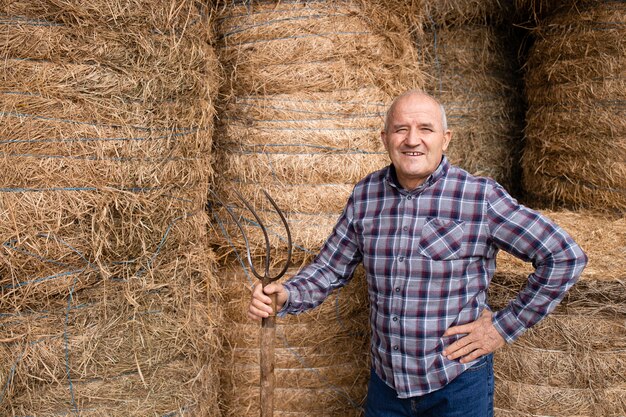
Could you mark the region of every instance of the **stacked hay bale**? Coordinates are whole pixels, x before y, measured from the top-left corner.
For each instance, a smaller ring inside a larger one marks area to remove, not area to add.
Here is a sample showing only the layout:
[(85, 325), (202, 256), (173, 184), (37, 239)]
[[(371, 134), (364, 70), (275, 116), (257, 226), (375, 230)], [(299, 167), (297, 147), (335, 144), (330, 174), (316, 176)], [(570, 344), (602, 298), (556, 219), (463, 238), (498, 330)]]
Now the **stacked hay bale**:
[(474, 174), (492, 177), (515, 195), (519, 192), (519, 177), (518, 160), (522, 145), (521, 136), (521, 101), (514, 35), (502, 23), (510, 8), (497, 1), (448, 0), (443, 2), (428, 0), (417, 5), (422, 9), (411, 10), (412, 15), (422, 11), (424, 29), (418, 37), (417, 41), (423, 54), (421, 58), (429, 78), (425, 88), (429, 92), (440, 99), (446, 107), (449, 125), (453, 133), (452, 141), (447, 152), (450, 161)]
[(0, 126), (0, 284), (0, 415), (63, 415), (68, 414), (122, 416), (169, 415), (221, 415), (217, 405), (217, 363), (219, 310), (210, 296), (217, 291), (211, 269), (214, 263), (205, 231), (208, 219), (203, 211), (210, 174), (210, 158), (215, 96), (218, 88), (217, 59), (208, 41), (212, 37), (206, 8), (195, 1), (9, 1), (1, 2), (0, 41), (2, 58)]
[[(421, 76), (409, 34), (402, 24), (375, 5), (332, 0), (311, 2), (282, 1), (270, 2), (227, 2), (218, 16), (221, 43), (219, 50), (230, 78), (225, 92), (220, 134), (216, 140), (216, 170), (223, 174), (216, 181), (216, 193), (240, 218), (251, 242), (252, 256), (256, 261), (265, 254), (264, 240), (258, 226), (231, 190), (237, 189), (259, 211), (267, 227), (272, 246), (272, 264), (281, 267), (286, 260), (284, 227), (260, 190), (266, 188), (286, 214), (294, 240), (293, 264), (297, 267), (310, 261), (331, 231), (355, 183), (367, 174), (389, 163), (380, 139), (384, 110), (394, 95), (410, 88), (420, 86)], [(368, 347), (367, 291), (361, 271), (347, 287), (314, 311), (278, 321), (278, 345), (276, 416), (359, 416), (369, 374)], [(258, 414), (258, 325), (249, 323), (242, 311), (249, 300), (251, 280), (231, 271), (243, 269), (237, 258), (245, 249), (239, 231), (224, 210), (216, 207), (215, 224), (227, 290), (230, 302), (238, 311), (231, 314), (235, 331), (226, 334), (227, 354), (234, 370), (225, 374), (225, 415), (238, 417)]]
[[(498, 351), (495, 357), (496, 389), (496, 416), (531, 416), (540, 415), (563, 416), (581, 415), (592, 416), (617, 416), (626, 414), (626, 266), (626, 219), (622, 217), (609, 217), (595, 213), (562, 211), (544, 213), (566, 229), (582, 247), (589, 257), (589, 263), (579, 283), (575, 285), (553, 313), (518, 339), (515, 343)], [(529, 266), (507, 254), (501, 254), (498, 260), (498, 272), (494, 278), (490, 293), (490, 303), (495, 310), (504, 307), (524, 285), (527, 276), (532, 270)]]
[(624, 79), (626, 63), (626, 3), (611, 1), (577, 1), (550, 8), (551, 12), (541, 17), (538, 26), (533, 32), (535, 41), (530, 51), (527, 64), (526, 87), (529, 108), (527, 114), (526, 139), (523, 162), (524, 186), (527, 194), (537, 204), (556, 206), (579, 207), (622, 212), (626, 211), (626, 119), (624, 109), (626, 90)]
[[(535, 206), (582, 208), (616, 212), (613, 217), (592, 212), (551, 211), (545, 213), (570, 232), (588, 254), (589, 263), (580, 282), (575, 285), (555, 312), (524, 335), (514, 344), (497, 353), (495, 362), (496, 376), (496, 416), (572, 415), (617, 416), (626, 413), (625, 349), (626, 345), (625, 277), (626, 225), (624, 221), (624, 161), (625, 153), (623, 105), (624, 90), (624, 27), (626, 12), (623, 2), (580, 0), (561, 1), (543, 0), (518, 0), (517, 6), (523, 16), (536, 27), (531, 33), (531, 45), (526, 65), (526, 92), (528, 103), (525, 132), (526, 142), (522, 163), (526, 201)], [(493, 280), (491, 302), (496, 309), (504, 306), (525, 283), (530, 267), (511, 257), (503, 255), (498, 262), (499, 272)]]
[[(336, 292), (318, 308), (311, 312), (279, 319), (276, 327), (275, 369), (276, 387), (274, 391), (274, 416), (308, 416), (312, 415), (357, 417), (363, 415), (360, 409), (368, 379), (369, 362), (367, 354), (369, 325), (362, 312), (367, 302), (363, 272), (359, 269), (353, 283)], [(226, 366), (222, 373), (222, 384), (226, 409), (225, 415), (236, 416), (259, 416), (259, 392), (258, 385), (260, 378), (259, 345), (260, 325), (248, 319), (247, 314), (249, 299), (249, 278), (239, 265), (232, 265), (235, 269), (224, 269), (223, 275), (228, 276), (231, 281), (224, 284), (225, 312), (228, 322)], [(294, 275), (297, 269), (289, 269), (287, 275)]]

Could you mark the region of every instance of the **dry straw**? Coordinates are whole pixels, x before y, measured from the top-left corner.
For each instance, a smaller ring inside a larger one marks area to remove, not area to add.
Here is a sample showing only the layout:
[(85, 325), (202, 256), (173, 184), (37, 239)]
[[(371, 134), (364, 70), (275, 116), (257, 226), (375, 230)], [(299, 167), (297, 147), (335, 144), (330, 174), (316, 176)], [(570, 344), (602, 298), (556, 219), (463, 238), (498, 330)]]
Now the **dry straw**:
[(626, 389), (622, 386), (608, 388), (604, 390), (582, 389), (568, 389), (512, 382), (500, 380), (495, 383), (495, 401), (499, 404), (499, 408), (512, 410), (516, 412), (527, 413), (521, 415), (558, 416), (588, 416), (592, 417), (601, 416), (622, 416), (626, 409), (625, 393)]
[(0, 1), (0, 41), (2, 53), (0, 140), (0, 331), (0, 414), (13, 415), (74, 413), (111, 416), (180, 413), (217, 416), (217, 366), (219, 311), (212, 297), (219, 293), (211, 269), (214, 262), (204, 233), (208, 220), (203, 210), (209, 178), (214, 109), (213, 101), (219, 86), (217, 58), (210, 45), (209, 9), (193, 1), (167, 1), (154, 2)]
[(515, 168), (521, 147), (521, 126), (520, 99), (514, 65), (515, 57), (510, 38), (503, 31), (494, 27), (467, 23), (463, 25), (449, 26), (428, 25), (417, 44), (422, 45), (424, 68), (430, 76), (426, 89), (441, 100), (446, 108), (449, 126), (452, 131), (452, 140), (447, 153), (452, 163), (456, 164), (474, 174), (492, 177), (513, 192), (517, 192), (516, 185), (519, 175)]
[(287, 1), (273, 2), (268, 1), (246, 2), (222, 2), (217, 20), (222, 41), (219, 50), (230, 74), (230, 88), (237, 95), (258, 95), (346, 90), (356, 90), (365, 86), (376, 86), (392, 96), (404, 91), (408, 87), (419, 86), (422, 75), (418, 69), (414, 50), (406, 27), (401, 20), (389, 14), (387, 10), (375, 4), (356, 1), (331, 1), (313, 2)]
[(507, 1), (497, 0), (414, 0), (413, 3), (420, 7), (428, 20), (440, 24), (448, 24), (461, 25), (469, 23), (486, 23), (495, 24), (507, 20), (513, 8), (511, 3)]
[(624, 43), (626, 23), (626, 5), (622, 2), (600, 2), (592, 5), (560, 11), (543, 20), (534, 31), (536, 40), (528, 58), (526, 82), (529, 107), (527, 115), (526, 144), (523, 163), (524, 173), (524, 185), (531, 198), (542, 204), (623, 212), (626, 208), (626, 150), (624, 106), (626, 86), (624, 82), (626, 47)]
[[(288, 316), (277, 321), (276, 364), (275, 415), (281, 416), (318, 414), (328, 416), (359, 415), (367, 381), (367, 346), (369, 327), (363, 316), (367, 308), (367, 292), (362, 271), (360, 271), (349, 285), (331, 295), (327, 301), (317, 308), (297, 316)], [(250, 296), (250, 284), (254, 278), (245, 273), (226, 267), (222, 271), (222, 282), (224, 287), (225, 313), (230, 322), (225, 335), (226, 360), (231, 363), (222, 374), (222, 382), (224, 389), (224, 410), (226, 416), (258, 416), (259, 386), (259, 339), (260, 325), (249, 320), (246, 315)], [(296, 270), (290, 270), (287, 275), (294, 274)]]
[[(542, 415), (565, 416), (575, 415), (596, 416), (617, 416), (626, 412), (626, 386), (623, 379), (626, 369), (626, 279), (623, 253), (626, 247), (624, 219), (591, 212), (543, 212), (566, 229), (583, 248), (589, 257), (589, 263), (578, 283), (574, 285), (553, 313), (530, 329), (513, 344), (497, 352), (495, 359), (497, 414), (505, 416), (527, 416)], [(497, 311), (507, 305), (525, 284), (530, 269), (509, 255), (498, 256), (498, 271), (491, 284), (489, 297), (492, 308)]]

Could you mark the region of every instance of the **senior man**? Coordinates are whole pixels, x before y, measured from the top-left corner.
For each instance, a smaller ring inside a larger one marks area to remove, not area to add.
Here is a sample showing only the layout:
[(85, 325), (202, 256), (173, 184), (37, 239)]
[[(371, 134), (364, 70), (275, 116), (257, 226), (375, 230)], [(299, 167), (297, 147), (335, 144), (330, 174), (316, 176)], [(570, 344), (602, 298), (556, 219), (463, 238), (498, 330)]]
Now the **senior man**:
[[(279, 315), (300, 313), (317, 306), (335, 289), (346, 284), (358, 264), (362, 262), (366, 272), (370, 304), (372, 370), (365, 411), (367, 417), (463, 416), (485, 417), (493, 415), (493, 376), (492, 353), (506, 343), (510, 343), (552, 311), (579, 277), (587, 261), (586, 255), (567, 233), (541, 214), (521, 205), (493, 180), (474, 176), (450, 164), (444, 154), (451, 140), (444, 109), (436, 99), (420, 91), (411, 90), (396, 98), (388, 110), (381, 138), (392, 162), (387, 168), (369, 174), (356, 185), (332, 233), (312, 263), (282, 285), (277, 283), (254, 289), (248, 313), (250, 318), (258, 320), (273, 313), (268, 295), (276, 293)], [(493, 313), (487, 304), (486, 293), (496, 267), (496, 253), (501, 249), (532, 263), (535, 269), (515, 299), (504, 309)]]

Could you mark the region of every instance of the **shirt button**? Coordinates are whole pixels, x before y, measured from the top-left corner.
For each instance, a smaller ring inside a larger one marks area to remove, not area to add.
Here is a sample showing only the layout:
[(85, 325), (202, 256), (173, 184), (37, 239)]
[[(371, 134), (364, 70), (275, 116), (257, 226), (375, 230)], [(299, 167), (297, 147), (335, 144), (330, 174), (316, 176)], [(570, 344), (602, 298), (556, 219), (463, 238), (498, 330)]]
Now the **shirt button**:
[(398, 262), (404, 262), (404, 260), (405, 258), (401, 256), (398, 258)]
[(412, 197), (410, 194), (408, 197), (407, 195), (407, 200), (411, 200), (412, 198)]
[(404, 226), (403, 229), (404, 231), (408, 231), (408, 226)]
[(396, 351), (400, 348), (396, 345), (394, 347), (393, 345), (393, 350)]
[(398, 317), (393, 317), (393, 320), (394, 322), (398, 321)]
[(396, 287), (395, 290), (396, 292), (400, 292), (400, 288), (398, 287)]

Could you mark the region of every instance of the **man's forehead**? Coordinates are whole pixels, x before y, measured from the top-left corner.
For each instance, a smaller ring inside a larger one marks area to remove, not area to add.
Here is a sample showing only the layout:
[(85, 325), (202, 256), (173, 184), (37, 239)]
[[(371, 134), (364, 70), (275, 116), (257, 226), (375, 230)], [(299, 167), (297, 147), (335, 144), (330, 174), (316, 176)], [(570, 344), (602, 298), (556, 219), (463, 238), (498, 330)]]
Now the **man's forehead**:
[(393, 108), (391, 115), (393, 119), (406, 117), (423, 119), (440, 118), (440, 110), (439, 106), (431, 102), (418, 102), (410, 101), (405, 103), (401, 102), (397, 103), (398, 105)]
[(408, 94), (404, 96), (399, 97), (393, 105), (394, 109), (400, 108), (404, 111), (413, 111), (418, 108), (423, 109), (422, 111), (430, 111), (432, 110), (439, 111), (440, 105), (435, 99), (428, 95), (420, 93), (414, 93), (412, 94)]

